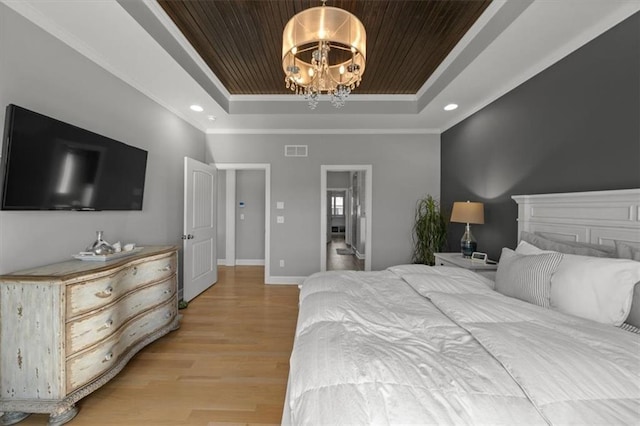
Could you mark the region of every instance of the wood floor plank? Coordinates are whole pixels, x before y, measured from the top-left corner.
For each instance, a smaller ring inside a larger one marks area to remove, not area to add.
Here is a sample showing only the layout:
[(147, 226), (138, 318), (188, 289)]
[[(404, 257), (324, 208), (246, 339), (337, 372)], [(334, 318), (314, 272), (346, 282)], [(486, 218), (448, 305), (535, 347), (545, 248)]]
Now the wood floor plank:
[[(80, 426), (152, 425), (156, 426), (227, 425), (280, 425), (289, 368), (289, 361), (298, 313), (298, 286), (264, 285), (264, 267), (238, 266), (234, 267), (219, 267), (219, 282), (193, 300), (187, 309), (180, 311), (183, 316), (180, 328), (146, 347), (133, 358), (120, 374), (107, 384), (79, 402), (79, 414), (67, 425)], [(34, 414), (19, 424), (24, 426), (45, 425), (48, 419), (47, 415)]]

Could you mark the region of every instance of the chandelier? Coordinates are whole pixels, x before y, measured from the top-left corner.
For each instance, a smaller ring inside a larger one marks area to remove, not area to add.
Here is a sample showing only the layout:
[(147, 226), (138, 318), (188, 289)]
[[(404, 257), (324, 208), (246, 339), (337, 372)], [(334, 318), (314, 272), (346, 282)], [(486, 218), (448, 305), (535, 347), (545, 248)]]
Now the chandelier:
[(357, 17), (343, 9), (325, 6), (326, 0), (322, 0), (322, 6), (307, 9), (293, 16), (284, 28), (283, 37), (282, 64), (285, 75), (285, 86), (308, 101), (309, 109), (315, 109), (318, 103), (319, 95), (324, 93), (330, 95), (332, 105), (337, 108), (342, 107), (351, 91), (360, 84), (366, 61), (366, 33), (363, 25)]

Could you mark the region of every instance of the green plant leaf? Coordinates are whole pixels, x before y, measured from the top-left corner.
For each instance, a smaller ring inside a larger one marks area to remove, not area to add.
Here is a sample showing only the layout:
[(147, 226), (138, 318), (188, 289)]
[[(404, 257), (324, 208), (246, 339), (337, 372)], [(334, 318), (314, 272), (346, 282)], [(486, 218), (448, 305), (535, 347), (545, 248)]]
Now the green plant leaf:
[(412, 235), (413, 241), (413, 249), (412, 262), (430, 265), (434, 265), (435, 261), (434, 253), (441, 251), (446, 241), (446, 234), (447, 230), (446, 221), (441, 211), (439, 203), (430, 195), (428, 195), (417, 201)]

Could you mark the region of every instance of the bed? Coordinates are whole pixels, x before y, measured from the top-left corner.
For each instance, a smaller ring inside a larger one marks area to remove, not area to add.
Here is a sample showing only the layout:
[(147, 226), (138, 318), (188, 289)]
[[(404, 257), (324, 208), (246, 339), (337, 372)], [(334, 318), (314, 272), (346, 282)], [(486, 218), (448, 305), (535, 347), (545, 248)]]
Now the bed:
[(504, 248), (494, 282), (467, 270), (443, 266), (399, 265), (375, 272), (323, 272), (308, 277), (301, 286), (299, 313), (282, 422), (286, 425), (396, 424), (640, 424), (640, 335), (634, 332), (640, 320), (640, 226), (640, 190), (627, 190), (512, 197), (519, 205), (518, 227), (521, 240), (515, 250)]

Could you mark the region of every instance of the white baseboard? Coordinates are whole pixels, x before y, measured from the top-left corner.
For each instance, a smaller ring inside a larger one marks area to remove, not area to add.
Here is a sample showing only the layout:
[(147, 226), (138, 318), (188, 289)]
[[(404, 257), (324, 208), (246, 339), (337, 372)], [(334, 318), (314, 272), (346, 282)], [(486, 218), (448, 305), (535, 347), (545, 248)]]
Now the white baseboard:
[(366, 256), (365, 255), (360, 253), (356, 250), (355, 252), (355, 256), (360, 260), (364, 260)]
[[(236, 259), (235, 265), (238, 266), (263, 266), (266, 264), (265, 263), (264, 259)], [(217, 265), (222, 266), (227, 266), (227, 264), (226, 259), (217, 259)]]
[(263, 266), (266, 264), (265, 263), (264, 259), (236, 259), (236, 265), (241, 266)]
[(302, 277), (288, 276), (269, 276), (266, 281), (266, 284), (275, 285), (297, 285), (301, 284), (307, 278), (303, 276)]

